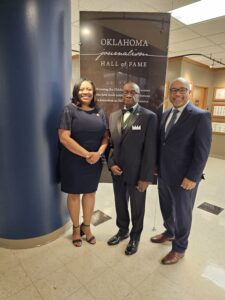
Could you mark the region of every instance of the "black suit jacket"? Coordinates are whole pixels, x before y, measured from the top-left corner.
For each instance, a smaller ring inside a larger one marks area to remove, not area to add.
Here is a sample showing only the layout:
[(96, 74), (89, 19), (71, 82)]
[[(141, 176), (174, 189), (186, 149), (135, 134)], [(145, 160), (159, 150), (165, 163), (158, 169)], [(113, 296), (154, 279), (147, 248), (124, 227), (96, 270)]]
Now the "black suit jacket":
[(172, 185), (180, 185), (182, 181), (185, 177), (193, 181), (198, 182), (200, 181), (210, 151), (212, 130), (211, 127), (211, 117), (209, 112), (198, 108), (190, 103), (188, 103), (177, 122), (176, 123), (165, 138), (165, 124), (171, 109), (167, 110), (163, 115), (161, 122), (160, 132), (159, 175), (163, 180)]
[(121, 110), (115, 112), (110, 115), (109, 122), (109, 126), (111, 138), (111, 148), (108, 163), (109, 169), (114, 165), (118, 165), (123, 171), (123, 179), (129, 184), (136, 185), (138, 180), (142, 180), (152, 182), (153, 180), (153, 174), (155, 169), (156, 157), (157, 133), (157, 118), (156, 114), (138, 105), (137, 108), (130, 118), (128, 125), (122, 133), (121, 128), (121, 124), (123, 116)]

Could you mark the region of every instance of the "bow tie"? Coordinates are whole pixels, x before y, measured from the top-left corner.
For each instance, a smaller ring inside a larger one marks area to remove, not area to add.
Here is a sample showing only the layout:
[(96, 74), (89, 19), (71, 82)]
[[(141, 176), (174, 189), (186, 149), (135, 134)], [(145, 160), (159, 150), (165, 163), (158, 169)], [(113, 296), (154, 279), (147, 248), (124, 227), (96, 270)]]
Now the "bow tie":
[(133, 111), (133, 107), (129, 109), (122, 109), (122, 113), (123, 115), (127, 112), (128, 112), (132, 113)]

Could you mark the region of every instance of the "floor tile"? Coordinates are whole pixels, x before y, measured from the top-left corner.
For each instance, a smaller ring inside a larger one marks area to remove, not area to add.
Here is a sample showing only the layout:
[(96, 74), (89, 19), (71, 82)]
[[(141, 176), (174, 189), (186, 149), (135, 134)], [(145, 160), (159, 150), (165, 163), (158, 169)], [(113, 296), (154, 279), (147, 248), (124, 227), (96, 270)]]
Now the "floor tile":
[(32, 280), (32, 281), (36, 281), (43, 278), (47, 275), (63, 266), (63, 264), (54, 254), (49, 248), (48, 250), (43, 253), (38, 254), (33, 257), (32, 256), (24, 259), (21, 262), (23, 267), (27, 274)]
[(29, 286), (23, 289), (18, 293), (6, 299), (9, 300), (42, 300), (43, 298), (38, 292), (36, 288), (32, 285)]
[(42, 279), (35, 282), (34, 283), (34, 284), (43, 298), (47, 300), (56, 299), (65, 299), (81, 287), (80, 283), (77, 279), (69, 270), (64, 267), (63, 267), (51, 273), (46, 277)]
[(138, 286), (137, 291), (141, 296), (140, 299), (146, 299), (169, 300), (183, 300), (183, 295), (184, 295), (186, 291), (181, 288), (178, 284), (174, 283), (167, 278), (163, 276), (159, 273), (157, 269), (156, 268), (155, 272), (150, 275)]
[[(81, 252), (80, 256), (70, 260), (69, 262), (64, 265), (76, 276), (76, 278), (83, 284), (87, 283), (104, 272), (107, 268), (107, 265), (102, 262), (98, 257), (91, 253), (91, 252), (85, 255), (85, 252)], [(83, 249), (85, 247), (81, 247), (83, 251)], [(90, 245), (92, 247), (96, 247), (91, 245)]]
[(12, 250), (8, 249), (0, 248), (0, 274), (5, 272), (6, 271), (19, 265), (20, 264), (20, 260), (15, 256)]
[(93, 297), (88, 291), (85, 287), (81, 287), (80, 289), (71, 295), (67, 298), (65, 299), (68, 300), (92, 300), (97, 299)]
[(155, 254), (154, 250), (150, 248), (150, 244), (149, 247), (144, 247), (146, 248), (142, 251), (141, 252), (142, 245), (140, 245), (139, 248), (138, 252), (131, 256), (128, 256), (124, 255), (123, 259), (114, 266), (112, 268), (115, 272), (116, 273), (121, 276), (124, 280), (134, 288), (135, 288), (150, 274), (158, 267), (158, 262), (155, 258)]
[(3, 274), (0, 274), (0, 299), (4, 299), (17, 293), (24, 288), (28, 286), (32, 283), (25, 272), (21, 266), (17, 266), (13, 268), (11, 268)]
[(97, 277), (87, 284), (85, 285), (93, 296), (97, 299), (108, 300), (117, 300), (124, 299), (129, 293), (131, 289), (131, 286), (126, 283), (123, 279), (123, 278), (119, 276), (112, 270), (108, 269), (108, 270), (104, 272), (104, 273)]

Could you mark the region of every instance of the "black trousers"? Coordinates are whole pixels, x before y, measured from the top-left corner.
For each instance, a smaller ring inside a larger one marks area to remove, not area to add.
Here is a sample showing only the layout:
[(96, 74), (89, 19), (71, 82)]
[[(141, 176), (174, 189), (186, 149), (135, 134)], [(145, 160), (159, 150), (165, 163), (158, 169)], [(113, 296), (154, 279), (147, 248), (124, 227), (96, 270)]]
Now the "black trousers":
[(134, 240), (139, 240), (141, 233), (143, 229), (143, 225), (145, 210), (145, 206), (146, 192), (139, 192), (135, 185), (131, 185), (127, 184), (124, 180), (123, 175), (118, 176), (112, 175), (113, 179), (113, 185), (114, 191), (116, 212), (117, 216), (116, 223), (118, 227), (121, 234), (126, 234), (129, 230), (130, 219), (129, 210), (128, 205), (129, 207), (129, 199), (130, 201), (131, 212), (132, 228), (130, 234), (130, 238)]
[(175, 237), (175, 240), (172, 241), (172, 250), (179, 252), (183, 252), (187, 249), (188, 245), (188, 238), (190, 233), (192, 221), (192, 212), (194, 205), (195, 200), (198, 186), (198, 183), (195, 188), (191, 190), (186, 190), (179, 186), (173, 186), (169, 185), (164, 181), (160, 177), (158, 180), (158, 187), (160, 206), (164, 222), (164, 226), (166, 229), (165, 234), (170, 237)]

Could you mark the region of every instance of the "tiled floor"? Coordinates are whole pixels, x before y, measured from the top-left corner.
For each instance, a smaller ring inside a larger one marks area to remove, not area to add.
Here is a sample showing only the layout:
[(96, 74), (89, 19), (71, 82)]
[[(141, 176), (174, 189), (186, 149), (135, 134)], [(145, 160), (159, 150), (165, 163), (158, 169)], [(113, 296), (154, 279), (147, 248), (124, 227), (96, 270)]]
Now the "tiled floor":
[(225, 208), (225, 160), (210, 158), (206, 170), (206, 180), (201, 183), (193, 215), (193, 223), (189, 246), (186, 256), (176, 265), (166, 266), (160, 264), (160, 260), (170, 249), (170, 245), (157, 245), (149, 242), (149, 237), (163, 230), (158, 202), (156, 186), (150, 187), (148, 191), (144, 229), (138, 253), (130, 257), (124, 255), (127, 239), (116, 246), (107, 246), (106, 242), (117, 230), (115, 226), (115, 215), (112, 188), (111, 184), (101, 184), (97, 193), (96, 210), (100, 210), (113, 218), (97, 226), (93, 226), (93, 231), (97, 239), (97, 244), (93, 246), (84, 241), (81, 248), (75, 248), (71, 242), (71, 229), (62, 237), (47, 245), (36, 248), (24, 250), (16, 250), (0, 249), (0, 299), (28, 300), (43, 299), (91, 300), (96, 299), (112, 300), (123, 299), (129, 300), (134, 299), (196, 300), (225, 300), (225, 209), (220, 214), (215, 215), (198, 208), (201, 203), (206, 202)]

